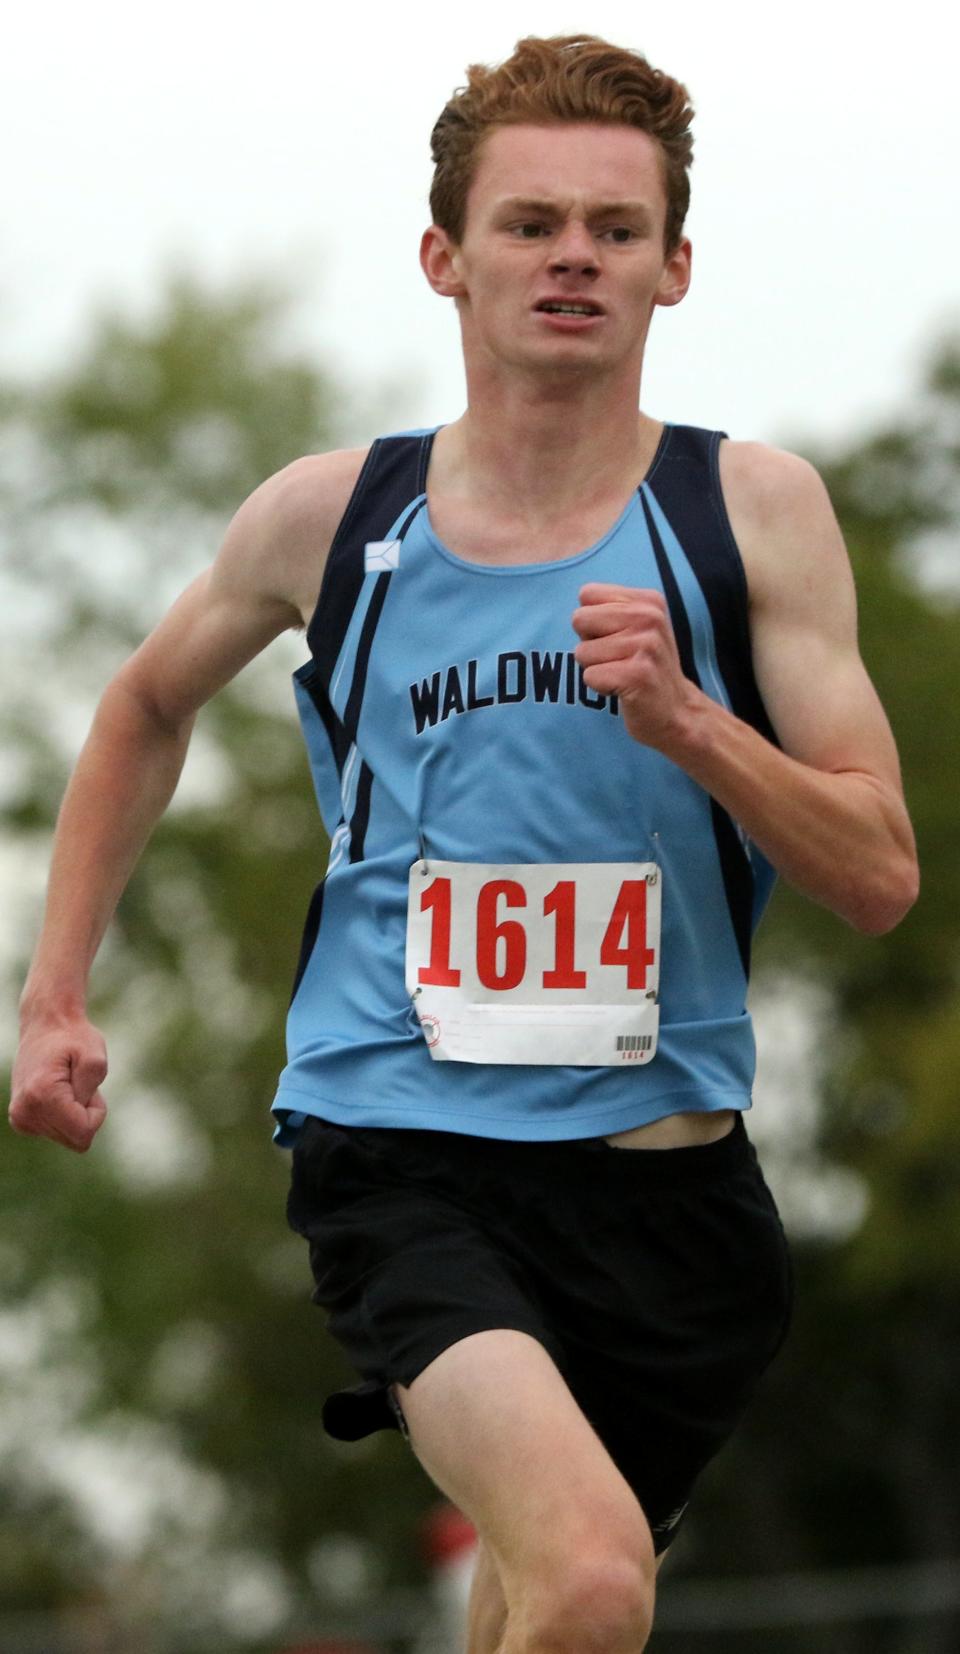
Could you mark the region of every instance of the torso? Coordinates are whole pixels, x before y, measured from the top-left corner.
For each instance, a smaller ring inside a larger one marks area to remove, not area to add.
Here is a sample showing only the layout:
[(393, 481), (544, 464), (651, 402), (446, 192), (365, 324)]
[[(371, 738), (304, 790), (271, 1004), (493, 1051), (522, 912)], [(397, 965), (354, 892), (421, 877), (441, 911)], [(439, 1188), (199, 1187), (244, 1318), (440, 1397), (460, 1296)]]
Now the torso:
[[(495, 516), (484, 518), (482, 530), (480, 510), (451, 489), (445, 492), (443, 467), (430, 465), (427, 481), (427, 501), (431, 529), (456, 558), (488, 566), (558, 562), (576, 556), (605, 535), (625, 507), (623, 496), (591, 500), (588, 510), (565, 516), (560, 526)], [(729, 1133), (734, 1119), (732, 1110), (683, 1111), (604, 1136), (606, 1141), (618, 1147), (664, 1149), (711, 1142)], [(336, 475), (325, 472), (323, 479), (330, 540), (345, 511), (368, 452), (357, 450), (335, 456)], [(314, 551), (309, 586), (306, 578), (299, 602), (305, 625), (309, 625), (316, 602), (317, 565), (315, 548), (320, 535), (317, 531), (313, 540)], [(634, 490), (655, 456), (663, 428), (650, 422), (652, 439), (647, 464), (633, 484)]]
[(684, 1112), (665, 1116), (651, 1123), (607, 1136), (604, 1141), (614, 1146), (629, 1149), (668, 1149), (691, 1146), (712, 1142), (728, 1134), (734, 1123), (735, 1116), (733, 1111), (726, 1110), (712, 1113)]

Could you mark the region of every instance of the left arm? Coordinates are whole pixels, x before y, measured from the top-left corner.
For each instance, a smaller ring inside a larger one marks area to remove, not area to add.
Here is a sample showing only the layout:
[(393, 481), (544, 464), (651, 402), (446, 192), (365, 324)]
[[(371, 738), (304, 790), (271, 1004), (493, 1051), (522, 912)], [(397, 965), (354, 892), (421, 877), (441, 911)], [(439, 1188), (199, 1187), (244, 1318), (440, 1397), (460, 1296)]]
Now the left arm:
[(715, 797), (787, 880), (867, 934), (879, 934), (895, 926), (916, 899), (918, 876), (913, 836), (905, 806), (895, 744), (885, 715), (858, 653), (853, 577), (825, 488), (814, 470), (799, 458), (757, 445), (725, 443), (720, 452), (725, 499), (748, 576), (754, 672), (782, 751), (701, 691), (683, 673), (662, 594), (606, 585), (585, 586), (573, 622), (581, 640), (576, 652), (589, 688), (619, 697), (626, 728), (634, 738), (661, 751)]

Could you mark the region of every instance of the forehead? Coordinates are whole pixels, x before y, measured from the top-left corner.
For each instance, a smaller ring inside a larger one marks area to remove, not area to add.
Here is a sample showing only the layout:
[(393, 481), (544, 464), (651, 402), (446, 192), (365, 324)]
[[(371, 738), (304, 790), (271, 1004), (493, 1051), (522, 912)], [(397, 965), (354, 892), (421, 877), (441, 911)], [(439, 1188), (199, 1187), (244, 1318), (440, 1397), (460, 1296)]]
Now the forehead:
[(581, 201), (626, 199), (644, 201), (654, 210), (666, 211), (666, 195), (660, 146), (650, 135), (629, 126), (568, 122), (548, 125), (513, 125), (495, 129), (481, 143), (468, 196), (468, 216), (476, 211), (495, 210), (497, 200), (511, 195), (540, 200), (560, 199)]

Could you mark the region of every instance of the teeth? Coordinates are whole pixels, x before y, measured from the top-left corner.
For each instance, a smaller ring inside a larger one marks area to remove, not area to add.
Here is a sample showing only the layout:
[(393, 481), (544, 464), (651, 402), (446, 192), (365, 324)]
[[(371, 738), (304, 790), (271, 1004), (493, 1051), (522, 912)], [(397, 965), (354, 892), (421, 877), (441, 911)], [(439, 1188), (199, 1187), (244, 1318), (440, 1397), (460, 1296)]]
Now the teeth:
[(592, 308), (582, 305), (570, 304), (548, 303), (541, 307), (549, 313), (580, 315), (591, 315), (596, 313)]

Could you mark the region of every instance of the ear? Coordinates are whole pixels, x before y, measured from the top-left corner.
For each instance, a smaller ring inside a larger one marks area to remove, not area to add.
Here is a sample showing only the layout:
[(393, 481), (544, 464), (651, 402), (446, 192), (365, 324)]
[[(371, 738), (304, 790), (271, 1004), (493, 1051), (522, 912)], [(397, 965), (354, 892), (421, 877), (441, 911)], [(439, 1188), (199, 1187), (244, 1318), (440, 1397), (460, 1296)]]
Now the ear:
[(654, 301), (654, 305), (671, 306), (678, 304), (686, 294), (690, 285), (692, 270), (692, 245), (688, 239), (683, 239), (666, 259), (663, 272), (659, 283)]
[(459, 249), (446, 231), (436, 225), (431, 225), (423, 234), (420, 249), (420, 263), (427, 280), (435, 292), (441, 296), (457, 298), (464, 295), (465, 289), (460, 272)]

